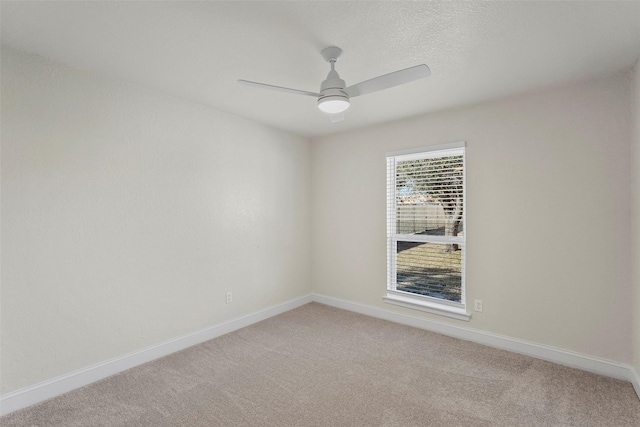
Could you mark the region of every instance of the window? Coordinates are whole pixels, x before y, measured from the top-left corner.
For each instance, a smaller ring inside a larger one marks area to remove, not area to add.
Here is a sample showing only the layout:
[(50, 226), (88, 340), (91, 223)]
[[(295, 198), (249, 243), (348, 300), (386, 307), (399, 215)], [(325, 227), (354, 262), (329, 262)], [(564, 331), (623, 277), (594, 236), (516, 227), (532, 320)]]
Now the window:
[(386, 302), (469, 321), (470, 315), (466, 313), (465, 292), (465, 143), (461, 142), (414, 150), (387, 154), (387, 294), (384, 298)]

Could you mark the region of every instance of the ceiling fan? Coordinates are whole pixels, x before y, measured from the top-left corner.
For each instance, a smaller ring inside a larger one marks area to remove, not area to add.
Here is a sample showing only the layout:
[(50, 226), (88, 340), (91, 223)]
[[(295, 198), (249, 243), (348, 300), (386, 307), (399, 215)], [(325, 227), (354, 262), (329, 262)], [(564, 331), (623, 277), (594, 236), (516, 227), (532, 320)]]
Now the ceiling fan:
[(330, 63), (331, 69), (326, 79), (322, 82), (319, 93), (300, 90), (266, 84), (239, 79), (239, 83), (262, 88), (309, 96), (316, 97), (318, 108), (329, 115), (332, 122), (338, 122), (344, 120), (344, 111), (350, 107), (350, 98), (379, 91), (429, 76), (431, 72), (428, 66), (423, 64), (386, 74), (346, 87), (345, 81), (340, 78), (334, 66), (343, 52), (340, 48), (333, 46), (324, 49), (321, 53), (324, 59)]

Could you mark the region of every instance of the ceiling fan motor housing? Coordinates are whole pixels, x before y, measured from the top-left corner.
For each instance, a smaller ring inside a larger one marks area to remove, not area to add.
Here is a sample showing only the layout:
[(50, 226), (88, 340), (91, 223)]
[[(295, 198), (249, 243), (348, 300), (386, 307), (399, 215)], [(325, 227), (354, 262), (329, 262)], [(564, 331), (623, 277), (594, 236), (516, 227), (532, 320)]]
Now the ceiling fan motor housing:
[(323, 81), (321, 85), (320, 96), (318, 99), (318, 107), (323, 111), (333, 113), (337, 113), (346, 110), (349, 106), (349, 96), (344, 90), (346, 85), (344, 80), (341, 79), (336, 71), (333, 68), (329, 73), (326, 80)]

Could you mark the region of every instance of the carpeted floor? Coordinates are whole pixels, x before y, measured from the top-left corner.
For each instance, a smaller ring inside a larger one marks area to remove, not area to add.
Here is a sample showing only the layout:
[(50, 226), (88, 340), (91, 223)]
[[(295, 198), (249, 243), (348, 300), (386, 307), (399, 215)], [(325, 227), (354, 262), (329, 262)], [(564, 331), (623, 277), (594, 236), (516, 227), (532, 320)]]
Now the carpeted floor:
[(279, 426), (582, 426), (640, 426), (640, 401), (629, 383), (361, 315), (312, 303), (270, 319), (106, 379), (51, 400), (0, 418), (1, 426)]

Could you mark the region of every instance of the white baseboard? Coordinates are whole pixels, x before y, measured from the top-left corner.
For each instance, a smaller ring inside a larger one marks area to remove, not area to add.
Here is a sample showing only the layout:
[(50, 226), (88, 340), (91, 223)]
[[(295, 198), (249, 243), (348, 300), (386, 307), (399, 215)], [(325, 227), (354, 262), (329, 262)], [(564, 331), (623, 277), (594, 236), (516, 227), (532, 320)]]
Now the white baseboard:
[(606, 376), (631, 382), (640, 399), (640, 379), (632, 366), (604, 359), (594, 357), (558, 348), (491, 333), (394, 312), (371, 306), (313, 293), (312, 297), (315, 302), (394, 322), (435, 332), (457, 338), (529, 356), (563, 365)]
[(0, 396), (0, 415), (4, 415), (57, 396), (134, 367), (234, 331), (301, 306), (312, 301), (312, 295), (307, 295), (259, 311), (242, 317), (238, 318), (180, 337), (131, 353), (55, 378)]

